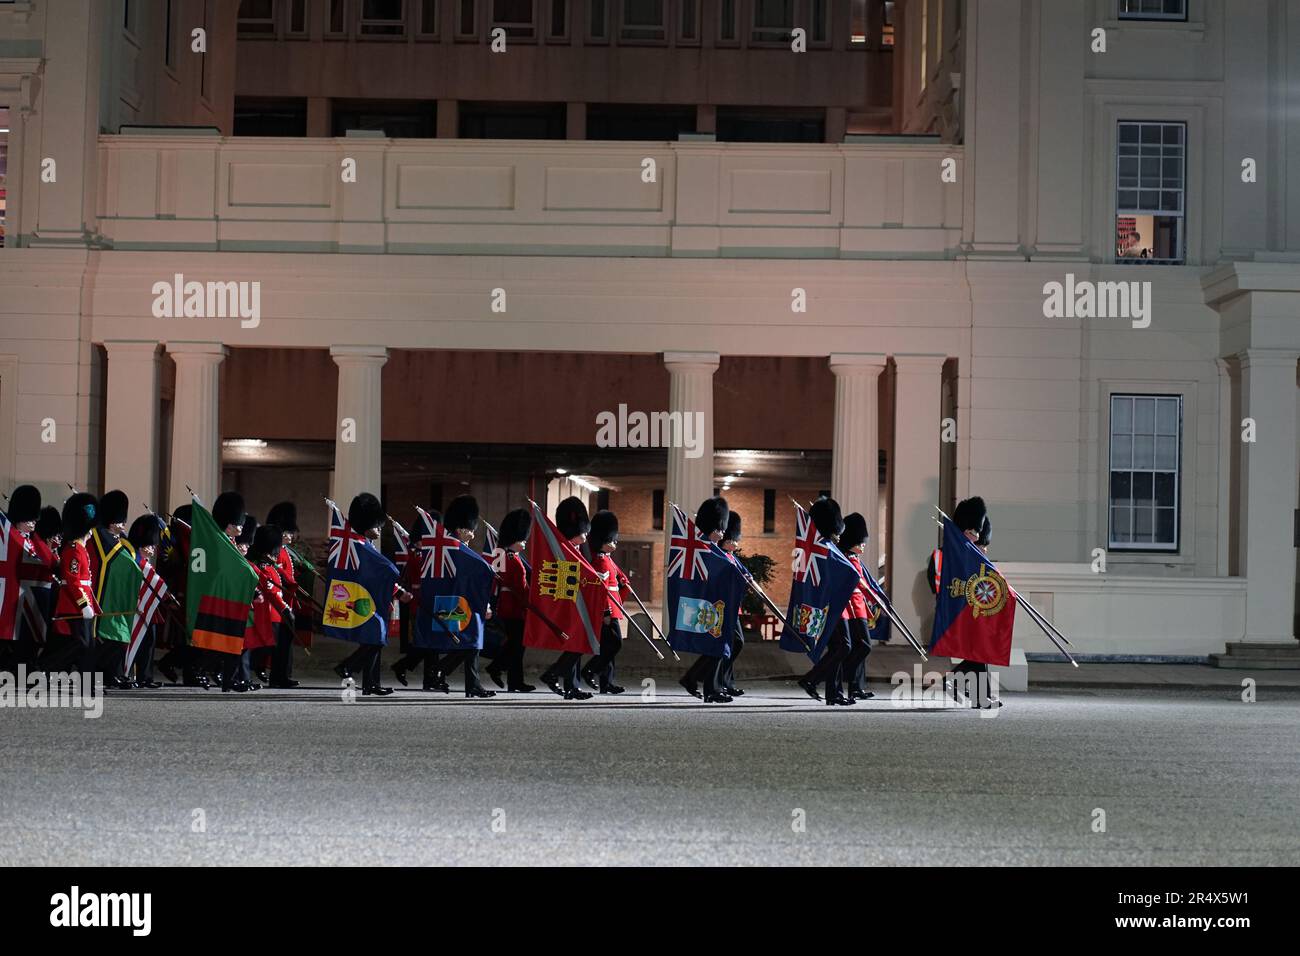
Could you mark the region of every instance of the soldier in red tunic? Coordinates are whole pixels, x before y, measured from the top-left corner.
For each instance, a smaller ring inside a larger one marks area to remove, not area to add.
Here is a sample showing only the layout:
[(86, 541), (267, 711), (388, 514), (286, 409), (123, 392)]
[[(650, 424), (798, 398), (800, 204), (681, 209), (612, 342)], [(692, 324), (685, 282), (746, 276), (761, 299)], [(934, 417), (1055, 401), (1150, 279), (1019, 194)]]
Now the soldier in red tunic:
[[(594, 696), (578, 687), (581, 652), (577, 650), (564, 650), (540, 676), (543, 683), (555, 693), (569, 700), (587, 700)], [(559, 502), (555, 516), (555, 525), (561, 536), (574, 548), (581, 548), (592, 528), (586, 505), (574, 495)]]
[(619, 623), (624, 618), (618, 602), (627, 595), (628, 581), (611, 556), (618, 544), (618, 523), (616, 515), (612, 511), (604, 510), (596, 513), (591, 520), (591, 530), (585, 547), (590, 561), (610, 596), (603, 616), (600, 640), (600, 653), (592, 658), (581, 671), (583, 679), (601, 694), (621, 694), (626, 689), (614, 683), (614, 660), (621, 648), (623, 637)]
[[(62, 519), (64, 542), (60, 559), (60, 576), (62, 580), (56, 600), (54, 631), (41, 664), (46, 671), (89, 670), (93, 665), (95, 650), (93, 642), (94, 620), (100, 611), (92, 586), (89, 556), (85, 545), (96, 519), (98, 502), (93, 494), (78, 492), (69, 497), (63, 506)], [(74, 618), (70, 620), (56, 620), (60, 617)]]
[[(497, 546), (504, 551), (504, 567), (496, 569), (504, 581), (504, 586), (498, 585), (495, 610), (498, 621), (505, 633), (506, 639), (501, 651), (486, 671), (495, 683), (511, 692), (527, 693), (535, 690), (535, 686), (524, 682), (523, 675), (524, 646), (523, 641), (530, 568), (522, 556), (531, 527), (531, 512), (523, 508), (510, 511), (501, 522)], [(507, 674), (505, 684), (501, 678), (502, 670)]]
[(34, 533), (43, 512), (40, 490), (31, 485), (20, 485), (10, 494), (6, 516), (22, 539), (22, 556), (16, 556), (16, 583), (20, 590), (11, 642), (9, 634), (0, 635), (0, 652), (9, 657), (9, 662), (0, 667), (4, 670), (16, 670), (18, 665), (30, 665), (34, 662), (38, 642), (43, 641), (45, 618), (49, 616), (53, 581), (57, 567), (53, 553)]
[[(870, 627), (881, 610), (871, 599), (863, 583), (853, 593), (842, 616), (849, 633), (851, 648), (843, 664), (842, 673), (848, 684), (848, 696), (850, 700), (871, 699), (875, 695), (865, 689), (867, 658), (870, 652)], [(869, 533), (865, 517), (856, 512), (844, 517), (845, 529), (840, 538), (839, 547), (859, 575), (860, 581), (865, 579), (860, 559), (865, 548)]]
[(253, 604), (253, 622), (244, 635), (246, 653), (275, 646), (282, 624), (288, 621), (291, 633), (293, 613), (284, 595), (283, 583), (278, 564), (279, 553), (283, 545), (283, 534), (275, 525), (264, 525), (256, 529), (247, 557), (258, 574), (258, 585)]
[(267, 523), (279, 529), (282, 534), (282, 544), (274, 558), (281, 581), (285, 600), (293, 613), (283, 618), (277, 632), (271, 662), (270, 687), (286, 689), (297, 687), (300, 683), (292, 678), (293, 664), (293, 648), (295, 637), (295, 620), (301, 613), (311, 613), (299, 596), (294, 566), (289, 547), (299, 532), (297, 521), (296, 507), (293, 502), (285, 501), (273, 506), (267, 516)]

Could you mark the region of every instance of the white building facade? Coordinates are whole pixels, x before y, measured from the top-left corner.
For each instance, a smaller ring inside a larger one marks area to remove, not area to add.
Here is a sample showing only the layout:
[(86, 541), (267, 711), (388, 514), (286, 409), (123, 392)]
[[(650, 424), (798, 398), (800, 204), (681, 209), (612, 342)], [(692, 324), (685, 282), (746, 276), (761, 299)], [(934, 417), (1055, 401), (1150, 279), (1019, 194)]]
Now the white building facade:
[[(887, 515), (885, 541), (896, 605), (920, 627), (932, 602), (921, 568), (935, 541), (932, 506), (977, 493), (988, 501), (1002, 569), (1087, 655), (1203, 658), (1239, 641), (1295, 642), (1300, 437), (1300, 0), (1172, 3), (907, 2), (896, 11), (904, 38), (899, 129), (931, 136), (853, 137), (842, 143), (601, 142), (229, 137), (185, 129), (116, 132), (122, 119), (120, 5), (37, 0), (0, 6), (0, 104), (10, 108), (6, 241), (0, 252), (0, 487), (34, 481), (53, 499), (70, 484), (95, 490), (123, 487), (135, 502), (176, 504), (189, 484), (207, 501), (221, 489), (220, 364), (237, 348), (327, 350), (338, 368), (337, 419), (353, 422), (355, 441), (336, 441), (333, 487), (339, 498), (379, 486), (384, 365), (393, 349), (658, 354), (670, 374), (670, 408), (707, 413), (706, 452), (697, 459), (669, 452), (667, 498), (694, 503), (713, 491), (713, 372), (724, 355), (823, 357), (835, 379), (832, 491), (846, 509)], [(893, 381), (890, 476), (884, 501), (876, 480), (880, 376)], [(159, 414), (164, 362), (175, 364), (171, 420)], [(160, 307), (158, 284), (180, 283), (180, 315)], [(256, 288), (257, 314), (232, 315), (243, 283)], [(202, 283), (203, 315), (184, 314), (188, 282)], [(1028, 651), (1051, 649), (1022, 621)]]

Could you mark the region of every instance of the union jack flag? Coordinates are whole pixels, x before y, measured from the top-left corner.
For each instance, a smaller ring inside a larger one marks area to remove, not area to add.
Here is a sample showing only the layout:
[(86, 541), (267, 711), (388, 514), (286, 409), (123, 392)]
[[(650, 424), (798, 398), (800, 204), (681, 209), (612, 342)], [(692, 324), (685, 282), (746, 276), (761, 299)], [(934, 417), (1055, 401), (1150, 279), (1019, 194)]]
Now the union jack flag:
[(506, 567), (506, 551), (498, 546), (498, 531), (489, 523), (484, 520), (485, 538), (482, 553), (496, 574), (504, 574)]
[(705, 556), (710, 550), (710, 543), (699, 534), (694, 524), (677, 505), (671, 504), (672, 522), (668, 554), (667, 575), (678, 576), (686, 580), (707, 580), (708, 574)]
[(818, 532), (807, 511), (796, 503), (796, 532), (792, 569), (795, 579), (801, 582), (810, 582), (814, 587), (820, 583), (821, 574), (819, 561), (825, 559), (829, 552), (825, 542)]
[(158, 614), (162, 603), (168, 592), (168, 588), (161, 577), (147, 560), (141, 560), (140, 564), (143, 577), (138, 595), (137, 608), (131, 624), (128, 648), (123, 671), (129, 673), (142, 639), (148, 626)]
[(424, 556), (420, 577), (454, 577), (456, 573), (456, 566), (453, 555), (461, 546), (460, 539), (449, 533), (441, 522), (435, 520), (421, 509), (417, 508), (425, 527), (419, 543)]
[(410, 549), (409, 534), (404, 527), (395, 521), (391, 521), (396, 545), (396, 551), (394, 557), (394, 562), (403, 574), (410, 557)]
[[(43, 605), (52, 603), (53, 591), (48, 562), (44, 561), (31, 537), (24, 537), (23, 543), (24, 547), (22, 560), (18, 568), (18, 575), (20, 587), (20, 605), (24, 625), (37, 643), (44, 643), (47, 636), (46, 612)], [(55, 560), (47, 546), (42, 545), (50, 562)]]
[(330, 510), (329, 543), (329, 566), (341, 569), (360, 569), (359, 544), (365, 541), (364, 535), (353, 531), (341, 514), (336, 504), (332, 501), (326, 500)]

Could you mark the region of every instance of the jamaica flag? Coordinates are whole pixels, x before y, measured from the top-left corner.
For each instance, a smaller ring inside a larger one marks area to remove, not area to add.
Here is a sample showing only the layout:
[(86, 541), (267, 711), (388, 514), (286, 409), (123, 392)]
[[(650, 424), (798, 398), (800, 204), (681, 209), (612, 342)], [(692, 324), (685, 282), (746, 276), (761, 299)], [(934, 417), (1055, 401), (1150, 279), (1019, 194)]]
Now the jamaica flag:
[(192, 504), (189, 564), (187, 576), (186, 599), (187, 625), (194, 646), (226, 653), (239, 654), (243, 649), (243, 639), (258, 581), (257, 573), (195, 497)]
[(100, 568), (98, 598), (103, 616), (96, 619), (97, 634), (100, 639), (129, 643), (133, 613), (137, 610), (140, 588), (143, 581), (143, 573), (136, 559), (136, 553), (125, 538), (121, 538), (104, 560)]

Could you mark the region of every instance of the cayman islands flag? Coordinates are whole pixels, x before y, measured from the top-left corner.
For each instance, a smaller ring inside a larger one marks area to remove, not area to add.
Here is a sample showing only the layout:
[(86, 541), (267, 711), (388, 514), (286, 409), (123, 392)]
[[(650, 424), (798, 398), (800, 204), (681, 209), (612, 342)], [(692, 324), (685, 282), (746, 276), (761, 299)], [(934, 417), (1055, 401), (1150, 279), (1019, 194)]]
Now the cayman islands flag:
[(398, 570), (395, 564), (387, 558), (363, 535), (353, 530), (333, 502), (327, 502), (330, 514), (329, 541), (330, 545), (321, 631), (325, 636), (362, 644), (385, 644)]
[(672, 649), (714, 657), (730, 657), (730, 638), (737, 628), (740, 605), (746, 586), (746, 581), (737, 563), (701, 535), (691, 519), (674, 503), (671, 507), (672, 519), (666, 575), (667, 606), (670, 611), (668, 641)]
[(423, 526), (418, 542), (420, 561), (419, 603), (414, 632), (416, 646), (444, 651), (482, 649), (484, 636), (484, 617), (490, 599), (494, 576), (488, 562), (478, 553), (463, 543), (443, 525), (421, 509), (417, 509)]
[(599, 632), (608, 594), (602, 581), (576, 548), (560, 536), (558, 529), (535, 502), (530, 502), (533, 518), (526, 551), (532, 558), (532, 572), (529, 576), (528, 613), (525, 618), (524, 643), (526, 647), (594, 654), (599, 653)]
[(929, 650), (934, 655), (1004, 666), (1009, 664), (1016, 599), (1011, 589), (994, 564), (946, 517), (943, 524), (942, 567), (936, 610)]
[(815, 661), (820, 657), (836, 622), (841, 616), (859, 582), (859, 573), (832, 541), (821, 536), (807, 511), (796, 503), (796, 532), (792, 560), (793, 575), (790, 599), (786, 614), (787, 622), (781, 633), (780, 646), (784, 650), (806, 654)]

